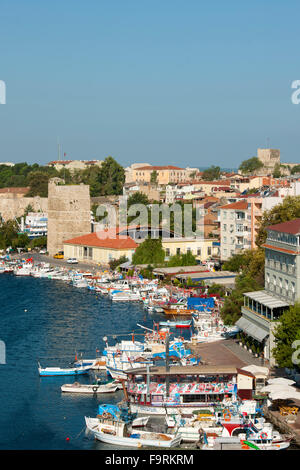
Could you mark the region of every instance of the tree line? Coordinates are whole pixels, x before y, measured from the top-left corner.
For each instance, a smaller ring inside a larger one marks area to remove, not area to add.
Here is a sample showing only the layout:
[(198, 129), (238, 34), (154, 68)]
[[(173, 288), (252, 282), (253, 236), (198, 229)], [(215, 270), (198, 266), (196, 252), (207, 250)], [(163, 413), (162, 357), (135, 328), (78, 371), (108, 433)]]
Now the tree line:
[(78, 184), (83, 183), (90, 186), (90, 193), (91, 197), (122, 194), (123, 186), (125, 182), (125, 169), (120, 165), (109, 155), (104, 161), (101, 167), (95, 165), (82, 170), (78, 169), (72, 171), (65, 169), (58, 170), (50, 166), (43, 166), (36, 163), (31, 165), (25, 162), (15, 164), (14, 166), (0, 165), (0, 188), (13, 187), (30, 187), (26, 195), (28, 197), (38, 196), (43, 197), (48, 197), (48, 183), (49, 179), (55, 177), (63, 179), (66, 184)]

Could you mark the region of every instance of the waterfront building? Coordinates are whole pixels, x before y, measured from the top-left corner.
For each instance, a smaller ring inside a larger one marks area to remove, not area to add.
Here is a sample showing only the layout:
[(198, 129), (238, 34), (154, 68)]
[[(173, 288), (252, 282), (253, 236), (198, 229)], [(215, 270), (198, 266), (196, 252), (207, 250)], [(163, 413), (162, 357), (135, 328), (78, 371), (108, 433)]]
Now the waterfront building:
[(85, 261), (99, 264), (108, 265), (110, 261), (118, 259), (125, 255), (130, 262), (138, 244), (129, 236), (117, 236), (113, 238), (108, 237), (104, 239), (104, 232), (102, 239), (99, 233), (89, 233), (89, 234), (66, 240), (63, 243), (64, 254), (65, 258), (76, 258), (80, 261)]
[(274, 330), (282, 313), (297, 301), (300, 297), (300, 219), (295, 219), (290, 221), (274, 225), (267, 227), (267, 237), (266, 242), (263, 246), (265, 249), (265, 289), (260, 291), (250, 292), (244, 294), (244, 304), (241, 309), (242, 315), (236, 324), (248, 335), (263, 345), (265, 358), (270, 361), (270, 365), (274, 365), (274, 359), (272, 355), (272, 350), (275, 346), (274, 339)]

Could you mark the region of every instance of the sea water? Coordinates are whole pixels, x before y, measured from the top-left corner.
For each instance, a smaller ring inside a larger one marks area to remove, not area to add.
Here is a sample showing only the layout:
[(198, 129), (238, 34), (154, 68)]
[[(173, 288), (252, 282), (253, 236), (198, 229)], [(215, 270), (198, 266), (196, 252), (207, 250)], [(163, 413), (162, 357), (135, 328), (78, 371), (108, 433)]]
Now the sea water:
[[(77, 288), (61, 281), (28, 277), (17, 277), (11, 274), (0, 274), (1, 307), (0, 314), (0, 340), (5, 343), (6, 353), (5, 364), (0, 364), (0, 393), (1, 401), (0, 424), (0, 449), (18, 450), (111, 449), (111, 446), (95, 441), (91, 435), (86, 433), (84, 416), (96, 417), (98, 405), (102, 403), (116, 403), (124, 399), (122, 390), (112, 394), (90, 396), (62, 393), (60, 389), (61, 385), (78, 381), (82, 383), (93, 383), (95, 375), (76, 377), (38, 377), (38, 360), (42, 367), (70, 367), (77, 350), (77, 357), (82, 352), (84, 358), (95, 358), (97, 348), (101, 353), (105, 345), (102, 337), (107, 336), (109, 345), (124, 339), (131, 340), (131, 335), (134, 330), (136, 341), (143, 341), (145, 331), (138, 327), (137, 323), (153, 329), (153, 322), (165, 319), (163, 315), (147, 313), (142, 304), (137, 302), (113, 303), (110, 299), (83, 288)], [(190, 335), (187, 331), (176, 330), (175, 335)]]

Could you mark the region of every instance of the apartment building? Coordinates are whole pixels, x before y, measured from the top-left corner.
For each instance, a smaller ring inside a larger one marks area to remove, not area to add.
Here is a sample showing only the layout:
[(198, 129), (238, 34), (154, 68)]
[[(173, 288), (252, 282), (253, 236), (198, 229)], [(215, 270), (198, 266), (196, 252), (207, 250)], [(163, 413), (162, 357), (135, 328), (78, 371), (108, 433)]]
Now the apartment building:
[(271, 365), (275, 364), (272, 351), (275, 345), (274, 338), (274, 332), (278, 320), (284, 311), (296, 302), (300, 297), (300, 219), (296, 219), (291, 221), (278, 224), (267, 227), (267, 239), (264, 245), (265, 251), (265, 289), (260, 291), (250, 292), (244, 294), (244, 304), (241, 309), (242, 315), (236, 324), (248, 335), (263, 344), (265, 358), (269, 360)]
[(221, 250), (221, 260), (225, 261), (233, 255), (251, 247), (251, 241), (249, 229), (250, 216), (249, 214), (247, 201), (238, 201), (221, 207), (220, 208), (220, 218), (219, 216), (220, 224)]

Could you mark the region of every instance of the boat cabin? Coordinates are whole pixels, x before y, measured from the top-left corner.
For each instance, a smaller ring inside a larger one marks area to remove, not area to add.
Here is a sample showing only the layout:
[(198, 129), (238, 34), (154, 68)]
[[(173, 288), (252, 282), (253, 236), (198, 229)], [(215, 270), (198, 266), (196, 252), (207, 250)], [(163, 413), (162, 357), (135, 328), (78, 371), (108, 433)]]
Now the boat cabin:
[(172, 366), (167, 371), (165, 366), (157, 367), (154, 366), (147, 369), (143, 368), (126, 371), (128, 376), (127, 389), (128, 399), (131, 404), (151, 406), (185, 406), (204, 405), (209, 406), (226, 401), (230, 402), (236, 401), (237, 393), (237, 368), (230, 366), (208, 366), (201, 365), (197, 366)]

